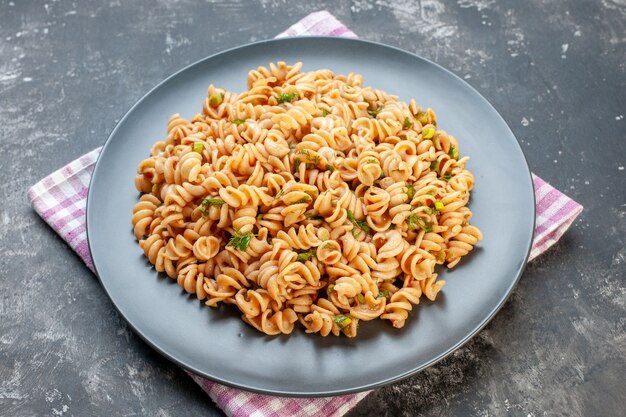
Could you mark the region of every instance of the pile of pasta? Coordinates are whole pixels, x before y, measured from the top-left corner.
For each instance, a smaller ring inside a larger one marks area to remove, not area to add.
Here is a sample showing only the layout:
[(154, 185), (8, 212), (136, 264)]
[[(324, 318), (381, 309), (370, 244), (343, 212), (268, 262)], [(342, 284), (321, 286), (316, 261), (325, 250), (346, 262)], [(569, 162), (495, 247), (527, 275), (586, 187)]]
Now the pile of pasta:
[(460, 157), (458, 140), (438, 128), (435, 112), (419, 107), (413, 99), (408, 105), (383, 91), (362, 86), (363, 80), (360, 74), (338, 75), (329, 70), (302, 72), (302, 63), (290, 65), (280, 62), (248, 72), (247, 91), (237, 94), (211, 85), (201, 113), (187, 121), (176, 114), (169, 119), (166, 139), (153, 144), (150, 157), (140, 162), (135, 183), (141, 196), (133, 211), (134, 233), (148, 260), (161, 272), (176, 280), (180, 286), (213, 308), (221, 303), (232, 304), (240, 310), (244, 321), (267, 335), (290, 334), (298, 321), (308, 334), (356, 336), (360, 321), (387, 320), (397, 328), (403, 327), (411, 310), (424, 297), (433, 301), (445, 283), (434, 270), (437, 265), (455, 266), (482, 237), (480, 230), (468, 223), (473, 214), (467, 206), (475, 179), (465, 167), (468, 157)]

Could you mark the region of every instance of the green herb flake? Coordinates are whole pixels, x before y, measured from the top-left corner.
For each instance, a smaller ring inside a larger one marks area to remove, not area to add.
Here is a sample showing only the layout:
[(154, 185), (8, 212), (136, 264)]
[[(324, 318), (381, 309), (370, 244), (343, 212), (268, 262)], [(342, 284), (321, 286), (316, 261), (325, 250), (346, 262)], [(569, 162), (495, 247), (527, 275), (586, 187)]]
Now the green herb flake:
[(449, 152), (449, 154), (453, 159), (458, 160), (459, 158), (459, 153), (457, 148), (453, 146), (451, 146)]
[(284, 189), (281, 189), (276, 195), (274, 198), (274, 199), (278, 199), (282, 197), (285, 191)]
[(412, 127), (414, 124), (414, 122), (408, 117), (406, 117), (404, 121), (403, 126), (404, 129), (408, 129)]
[(366, 162), (372, 164), (379, 164), (379, 161), (378, 160), (374, 158), (369, 158), (371, 159), (367, 159)]
[[(306, 157), (309, 162), (313, 167), (317, 167), (321, 161), (321, 157), (318, 155), (312, 156), (308, 150), (304, 149), (299, 152)], [(314, 168), (309, 168), (312, 169)]]
[(428, 122), (428, 117), (426, 113), (421, 111), (417, 114), (416, 118), (422, 125), (426, 125)]
[(322, 117), (326, 117), (329, 113), (329, 111), (325, 109), (322, 109)]
[(428, 222), (425, 222), (423, 219), (419, 219), (418, 224), (420, 228), (426, 232), (433, 232), (432, 223)]
[(363, 294), (359, 293), (357, 296), (357, 300), (360, 304), (364, 304), (365, 302), (365, 300)]
[(235, 123), (233, 124), (240, 125), (246, 122), (244, 119), (236, 119), (232, 122)]
[(368, 107), (367, 111), (370, 116), (375, 117), (383, 110), (383, 106), (381, 104), (378, 108), (374, 109), (369, 109)]
[(352, 323), (352, 319), (349, 316), (343, 315), (332, 316), (333, 321), (341, 328), (339, 329), (344, 329)]
[(367, 222), (355, 218), (351, 210), (347, 210), (347, 217), (349, 221), (353, 223), (354, 226), (369, 234), (370, 232), (370, 228), (367, 223)]
[(296, 261), (300, 262), (304, 262), (309, 261), (315, 256), (315, 253), (313, 249), (309, 249), (309, 250), (301, 252), (299, 252), (297, 256)]
[(384, 290), (380, 290), (378, 296), (375, 298), (390, 298), (390, 294), (388, 290), (382, 289)]
[(417, 216), (417, 214), (413, 214), (408, 217), (407, 218), (406, 220), (409, 230), (414, 230), (418, 228), (418, 227), (426, 232), (432, 232), (432, 223), (428, 223), (423, 219)]
[(436, 202), (435, 203), (435, 209), (439, 212), (443, 211), (445, 207), (444, 203), (438, 201)]
[(206, 198), (202, 200), (202, 206), (208, 208), (209, 206), (220, 207), (226, 202), (221, 199), (217, 198)]
[(396, 225), (392, 223), (389, 227), (388, 230), (394, 230), (396, 226)]
[(417, 227), (417, 220), (418, 218), (416, 214), (412, 214), (406, 218), (406, 222), (409, 229), (410, 230), (415, 230)]
[(334, 290), (335, 284), (333, 283), (334, 284), (329, 284), (327, 288), (327, 295), (330, 296), (330, 295)]
[(330, 164), (326, 164), (325, 166), (325, 170), (330, 171), (334, 171), (335, 169), (335, 167), (334, 166)]
[(204, 146), (202, 142), (194, 142), (193, 147), (193, 151), (197, 153), (202, 154), (203, 150), (204, 150)]
[(298, 99), (298, 95), (297, 91), (292, 93), (283, 93), (276, 97), (278, 104), (282, 104), (288, 102), (293, 102), (293, 101)]
[(214, 94), (209, 97), (209, 105), (212, 107), (216, 107), (222, 103), (224, 95), (222, 94)]
[(242, 233), (236, 230), (229, 240), (229, 244), (235, 248), (243, 252), (247, 250), (253, 236), (251, 232)]
[(409, 183), (406, 186), (407, 190), (406, 193), (410, 201), (411, 200), (412, 200), (415, 195), (416, 191), (415, 187), (413, 184)]
[(221, 207), (226, 202), (221, 199), (217, 198), (206, 198), (202, 200), (201, 205), (200, 211), (203, 218), (207, 216), (209, 207)]
[(305, 217), (310, 220), (324, 220), (324, 217), (320, 215), (320, 214), (314, 211), (306, 214), (305, 213)]
[(263, 220), (263, 213), (260, 213), (256, 216), (257, 220)]
[(452, 177), (452, 175), (444, 175), (439, 178), (442, 179), (446, 181), (449, 181)]
[(430, 165), (430, 170), (433, 171), (437, 171), (438, 169), (439, 161), (437, 160), (433, 161), (432, 161)]
[(425, 139), (430, 139), (434, 137), (435, 133), (435, 129), (432, 127), (426, 127), (422, 132), (422, 137)]

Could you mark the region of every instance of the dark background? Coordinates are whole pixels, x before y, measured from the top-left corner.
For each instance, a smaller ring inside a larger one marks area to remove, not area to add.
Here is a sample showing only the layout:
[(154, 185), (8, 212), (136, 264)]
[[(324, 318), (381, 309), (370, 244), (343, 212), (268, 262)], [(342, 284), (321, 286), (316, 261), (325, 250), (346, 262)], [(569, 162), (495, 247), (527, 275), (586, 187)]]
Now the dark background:
[(626, 404), (626, 289), (625, 281), (626, 141), (626, 0), (563, 1), (423, 0), (418, 2), (360, 1), (310, 1), (303, 4), (274, 0), (248, 2), (136, 1), (0, 1), (0, 263), (0, 414), (8, 416), (49, 415), (139, 415), (172, 416), (223, 415), (183, 371), (160, 357), (129, 330), (84, 264), (27, 205), (26, 188), (62, 165), (102, 144), (123, 113), (155, 84), (179, 68), (215, 52), (249, 42), (272, 37), (312, 11), (328, 9), (362, 38), (397, 46), (429, 58), (458, 74), (485, 96), (504, 117), (520, 141), (533, 171), (585, 206), (585, 211), (562, 240), (528, 267), (508, 303), (483, 331), (447, 359), (411, 378), (376, 391), (351, 412), (350, 416), (471, 415), (555, 416), (623, 415)]

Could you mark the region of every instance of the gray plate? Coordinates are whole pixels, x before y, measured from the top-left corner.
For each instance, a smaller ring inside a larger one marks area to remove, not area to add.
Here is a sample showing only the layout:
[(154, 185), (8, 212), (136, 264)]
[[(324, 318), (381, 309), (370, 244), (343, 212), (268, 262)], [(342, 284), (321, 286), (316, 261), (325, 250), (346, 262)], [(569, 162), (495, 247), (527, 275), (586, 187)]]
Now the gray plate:
[[(318, 37), (265, 41), (232, 49), (197, 62), (168, 78), (143, 97), (121, 120), (108, 139), (95, 168), (88, 197), (87, 218), (88, 240), (96, 269), (107, 294), (130, 325), (145, 341), (169, 359), (196, 373), (218, 382), (256, 392), (293, 396), (321, 396), (342, 394), (370, 389), (408, 376), (438, 361), (458, 348), (483, 327), (505, 302), (523, 271), (531, 245), (534, 223), (534, 194), (529, 169), (518, 143), (503, 119), (483, 97), (462, 80), (436, 64), (402, 50), (366, 41)], [(153, 142), (165, 138), (167, 117), (176, 112), (188, 118), (200, 111), (209, 83), (236, 91), (245, 90), (248, 70), (279, 60), (304, 62), (304, 70), (328, 68), (338, 73), (363, 73), (364, 83), (397, 95), (405, 101), (415, 98), (417, 102), (436, 110), (441, 128), (458, 137), (462, 155), (472, 156), (468, 166), (474, 173), (476, 184), (470, 205), (474, 214), (473, 222), (486, 236), (477, 249), (454, 270), (443, 274), (448, 283), (436, 302), (423, 301), (411, 314), (405, 327), (399, 330), (382, 321), (363, 323), (356, 339), (307, 335), (299, 329), (289, 336), (267, 337), (242, 322), (233, 306), (223, 306), (216, 310), (205, 307), (196, 299), (187, 295), (171, 279), (156, 273), (145, 259), (132, 234), (130, 222), (133, 206), (138, 198), (133, 181), (137, 164), (148, 155)]]

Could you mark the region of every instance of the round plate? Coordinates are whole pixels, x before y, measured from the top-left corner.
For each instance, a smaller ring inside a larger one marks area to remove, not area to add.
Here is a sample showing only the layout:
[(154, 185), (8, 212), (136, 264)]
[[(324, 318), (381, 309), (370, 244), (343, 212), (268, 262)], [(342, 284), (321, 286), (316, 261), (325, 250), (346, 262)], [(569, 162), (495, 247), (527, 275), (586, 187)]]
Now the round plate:
[[(530, 172), (521, 149), (509, 128), (493, 107), (477, 92), (461, 79), (434, 63), (402, 50), (370, 42), (340, 38), (310, 37), (266, 41), (235, 48), (204, 59), (183, 69), (162, 82), (145, 96), (123, 117), (106, 142), (95, 168), (88, 197), (87, 214), (88, 241), (99, 278), (112, 301), (129, 324), (144, 340), (169, 359), (198, 374), (224, 384), (262, 393), (292, 396), (328, 396), (366, 390), (406, 377), (438, 361), (458, 348), (483, 327), (505, 302), (523, 271), (530, 250), (534, 226), (535, 204)], [(484, 233), (484, 241), (451, 272), (442, 272), (447, 284), (435, 302), (423, 301), (412, 311), (404, 329), (395, 329), (386, 321), (378, 320), (361, 324), (357, 338), (309, 336), (299, 327), (289, 336), (268, 337), (242, 322), (235, 306), (212, 309), (185, 293), (175, 282), (151, 268), (134, 238), (130, 222), (133, 208), (139, 196), (133, 184), (138, 163), (148, 156), (152, 143), (165, 137), (168, 117), (177, 112), (188, 119), (201, 110), (209, 83), (238, 92), (245, 90), (248, 71), (275, 61), (304, 62), (304, 71), (327, 68), (341, 74), (352, 72), (363, 74), (364, 84), (398, 95), (404, 102), (413, 98), (424, 107), (432, 107), (438, 116), (439, 126), (459, 139), (461, 153), (471, 157), (468, 167), (474, 174), (476, 183), (470, 204), (474, 215), (472, 222)]]

